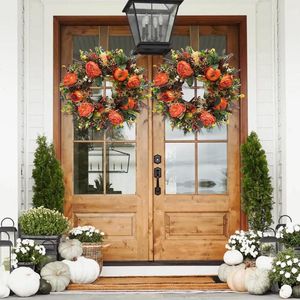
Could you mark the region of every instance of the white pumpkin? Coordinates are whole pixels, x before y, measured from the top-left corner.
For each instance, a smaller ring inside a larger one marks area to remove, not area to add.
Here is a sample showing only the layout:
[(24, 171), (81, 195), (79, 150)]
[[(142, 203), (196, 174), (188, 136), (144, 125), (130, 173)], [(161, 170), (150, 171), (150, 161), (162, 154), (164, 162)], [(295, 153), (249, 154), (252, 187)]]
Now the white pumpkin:
[(236, 266), (231, 266), (224, 263), (225, 264), (220, 265), (218, 269), (218, 275), (219, 279), (223, 282), (227, 282), (227, 279), (230, 273), (231, 272), (236, 269), (240, 267), (245, 267), (245, 264), (241, 264)]
[(69, 260), (71, 260), (78, 257), (82, 255), (83, 251), (81, 242), (79, 240), (75, 239), (69, 239), (60, 243), (59, 246), (58, 251), (62, 258)]
[(273, 257), (263, 256), (259, 256), (256, 260), (256, 266), (258, 269), (262, 269), (269, 270), (269, 272), (272, 268), (273, 261), (274, 259)]
[(237, 250), (229, 250), (227, 251), (226, 251), (223, 258), (224, 262), (228, 265), (237, 265), (242, 263), (243, 261), (243, 256), (241, 252)]
[(1, 283), (0, 284), (0, 299), (8, 297), (10, 294), (10, 289), (5, 285)]
[(288, 285), (284, 285), (280, 288), (279, 295), (280, 297), (286, 299), (291, 297), (292, 293), (292, 287)]
[(239, 267), (241, 268), (236, 268), (231, 272), (230, 272), (228, 276), (227, 283), (230, 289), (234, 291), (241, 292), (246, 292), (247, 290), (245, 284), (245, 280), (247, 273), (253, 272), (253, 269), (255, 268), (245, 268)]
[(7, 285), (10, 272), (8, 271), (4, 271), (6, 270), (2, 267), (0, 270), (0, 284)]
[(87, 258), (81, 256), (75, 261), (71, 261), (65, 260), (62, 262), (69, 266), (71, 275), (71, 281), (74, 283), (91, 283), (95, 281), (98, 277), (100, 272), (100, 268), (98, 263), (95, 260)]
[(52, 292), (57, 292), (64, 291), (70, 282), (70, 278), (71, 276), (70, 271), (68, 266), (62, 262), (56, 261), (57, 262), (53, 262), (49, 263), (42, 268), (41, 273), (41, 277), (50, 283), (52, 288)]
[(19, 267), (11, 272), (8, 279), (8, 286), (17, 296), (22, 297), (28, 297), (33, 295), (36, 294), (39, 288), (40, 282), (40, 275), (35, 272), (30, 268), (26, 267)]
[(269, 271), (265, 269), (253, 268), (255, 270), (252, 272), (247, 272), (245, 278), (245, 284), (246, 288), (250, 294), (258, 295), (262, 295), (269, 291), (271, 287), (271, 283), (269, 277)]

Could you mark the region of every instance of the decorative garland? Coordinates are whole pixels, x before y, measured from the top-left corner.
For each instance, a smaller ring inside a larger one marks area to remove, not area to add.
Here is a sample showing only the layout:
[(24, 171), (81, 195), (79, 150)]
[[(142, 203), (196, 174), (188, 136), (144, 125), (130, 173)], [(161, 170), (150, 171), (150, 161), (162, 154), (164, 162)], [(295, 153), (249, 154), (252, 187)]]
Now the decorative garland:
[[(171, 127), (182, 129), (185, 133), (199, 131), (203, 128), (211, 128), (217, 125), (226, 124), (234, 106), (234, 101), (241, 99), (244, 96), (239, 92), (240, 88), (240, 79), (233, 77), (237, 72), (237, 70), (229, 66), (228, 62), (231, 56), (218, 56), (215, 49), (200, 51), (195, 51), (189, 47), (185, 50), (177, 51), (172, 50), (171, 59), (158, 68), (158, 72), (154, 79), (152, 91), (157, 102), (154, 110), (170, 120)], [(187, 83), (190, 88), (194, 85), (195, 80), (204, 84), (204, 97), (197, 96), (189, 100), (183, 99), (183, 84)]]
[[(147, 96), (145, 92), (148, 86), (143, 76), (143, 69), (136, 66), (135, 58), (126, 56), (122, 50), (106, 51), (100, 48), (95, 48), (94, 52), (91, 50), (86, 52), (80, 51), (80, 60), (69, 66), (61, 84), (60, 89), (65, 102), (62, 111), (73, 115), (76, 126), (81, 129), (93, 128), (97, 130), (104, 129), (111, 127), (122, 127), (124, 122), (129, 125), (136, 120), (142, 106), (142, 102)], [(112, 81), (112, 97), (106, 97), (102, 95), (93, 95), (92, 88), (94, 86), (101, 88), (103, 80)]]

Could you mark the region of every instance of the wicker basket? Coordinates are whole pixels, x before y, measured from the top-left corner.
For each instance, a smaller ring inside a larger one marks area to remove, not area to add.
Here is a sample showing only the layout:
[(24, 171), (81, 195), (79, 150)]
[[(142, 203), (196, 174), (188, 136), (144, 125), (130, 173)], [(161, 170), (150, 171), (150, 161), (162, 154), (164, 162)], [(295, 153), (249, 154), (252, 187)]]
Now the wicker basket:
[(98, 262), (100, 269), (99, 275), (101, 273), (103, 265), (103, 260), (102, 245), (99, 243), (82, 243), (83, 253), (82, 255), (87, 258), (93, 259), (94, 260)]

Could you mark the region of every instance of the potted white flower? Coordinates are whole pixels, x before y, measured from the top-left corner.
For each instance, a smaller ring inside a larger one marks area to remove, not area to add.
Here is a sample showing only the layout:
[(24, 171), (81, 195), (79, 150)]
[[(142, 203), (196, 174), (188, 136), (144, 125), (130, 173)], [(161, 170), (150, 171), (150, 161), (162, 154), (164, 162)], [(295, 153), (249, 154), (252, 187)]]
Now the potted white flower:
[(300, 225), (289, 222), (284, 226), (280, 226), (277, 230), (277, 237), (282, 244), (283, 244), (285, 248), (292, 248), (294, 249), (296, 253), (300, 253)]

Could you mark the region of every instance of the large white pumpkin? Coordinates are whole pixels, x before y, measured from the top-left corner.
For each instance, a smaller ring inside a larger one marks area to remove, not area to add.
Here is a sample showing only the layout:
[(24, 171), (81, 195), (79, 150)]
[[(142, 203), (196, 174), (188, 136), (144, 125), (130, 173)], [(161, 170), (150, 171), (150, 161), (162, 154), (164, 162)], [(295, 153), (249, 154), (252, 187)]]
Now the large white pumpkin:
[(10, 289), (5, 285), (1, 283), (0, 284), (0, 299), (8, 297), (10, 294)]
[(74, 283), (91, 283), (95, 281), (98, 277), (100, 272), (100, 268), (98, 263), (94, 260), (86, 258), (81, 256), (75, 261), (71, 261), (65, 260), (62, 262), (69, 266), (70, 271), (71, 275), (71, 281)]
[(8, 279), (8, 286), (17, 296), (22, 297), (28, 297), (33, 295), (36, 294), (39, 288), (40, 282), (40, 275), (35, 272), (30, 268), (26, 267), (21, 267), (12, 271)]
[(256, 266), (258, 269), (262, 269), (269, 270), (269, 272), (272, 268), (273, 261), (274, 259), (273, 257), (263, 256), (259, 256), (256, 260)]
[(81, 256), (83, 252), (82, 246), (80, 241), (76, 239), (71, 239), (63, 241), (59, 245), (58, 251), (62, 258), (69, 260), (71, 260), (73, 259)]
[(236, 270), (241, 267), (245, 267), (245, 264), (235, 265), (237, 266), (231, 266), (224, 263), (225, 264), (220, 265), (218, 269), (218, 275), (219, 279), (223, 282), (227, 282), (227, 279), (229, 275), (232, 271)]
[(52, 288), (52, 292), (59, 292), (65, 290), (68, 285), (70, 282), (70, 276), (71, 278), (69, 267), (65, 264), (63, 262), (55, 261), (57, 262), (53, 262), (49, 263), (42, 268), (41, 273), (41, 277), (50, 283)]
[(248, 273), (250, 273), (254, 271), (254, 268), (250, 268), (240, 267), (241, 268), (235, 267), (229, 274), (228, 276), (227, 283), (230, 289), (234, 291), (242, 292), (246, 292), (247, 290), (246, 286), (245, 285), (245, 279)]
[(250, 272), (246, 273), (245, 278), (245, 284), (246, 288), (250, 294), (258, 295), (262, 295), (269, 291), (271, 287), (271, 283), (269, 277), (269, 272), (267, 269), (263, 269), (253, 268), (255, 272)]
[(237, 265), (242, 263), (243, 261), (243, 256), (241, 252), (237, 250), (229, 250), (227, 251), (226, 251), (223, 258), (224, 262), (228, 265)]

